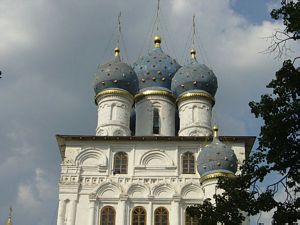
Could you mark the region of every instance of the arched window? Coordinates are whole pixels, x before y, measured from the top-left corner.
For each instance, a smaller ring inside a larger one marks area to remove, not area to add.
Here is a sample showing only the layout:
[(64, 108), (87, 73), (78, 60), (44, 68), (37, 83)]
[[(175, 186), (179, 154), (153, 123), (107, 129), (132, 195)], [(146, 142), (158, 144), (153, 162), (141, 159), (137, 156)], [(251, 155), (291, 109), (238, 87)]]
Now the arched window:
[(115, 225), (115, 211), (113, 207), (109, 206), (105, 206), (103, 209), (102, 207), (100, 221), (100, 225)]
[(139, 207), (135, 207), (132, 212), (132, 225), (146, 225), (146, 211), (143, 207), (137, 206)]
[(197, 217), (192, 217), (186, 213), (185, 216), (185, 225), (198, 225), (198, 221)]
[(169, 214), (167, 209), (163, 207), (160, 207), (156, 209), (154, 213), (154, 217), (155, 221), (154, 220), (154, 225), (169, 225)]
[(127, 174), (128, 158), (126, 153), (124, 152), (119, 152), (115, 154), (114, 159), (114, 174)]
[(157, 108), (153, 108), (153, 134), (159, 134), (160, 132), (160, 123), (159, 110)]
[(190, 152), (187, 152), (182, 155), (182, 173), (185, 174), (194, 174), (195, 172), (195, 159), (194, 154)]

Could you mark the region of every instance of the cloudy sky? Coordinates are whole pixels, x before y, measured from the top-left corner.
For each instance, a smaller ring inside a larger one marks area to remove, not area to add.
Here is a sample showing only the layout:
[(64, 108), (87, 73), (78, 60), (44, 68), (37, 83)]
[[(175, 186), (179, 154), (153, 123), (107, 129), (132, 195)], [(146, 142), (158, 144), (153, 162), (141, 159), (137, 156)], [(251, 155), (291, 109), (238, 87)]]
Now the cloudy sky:
[[(14, 224), (33, 225), (56, 225), (58, 180), (60, 165), (60, 156), (54, 134), (94, 134), (96, 125), (96, 109), (93, 99), (94, 95), (92, 87), (95, 72), (98, 65), (112, 59), (116, 36), (117, 13), (122, 10), (122, 27), (124, 42), (121, 46), (122, 55), (127, 62), (132, 63), (140, 56), (146, 53), (152, 45), (151, 30), (154, 20), (156, 1), (150, 0), (0, 0), (0, 70), (4, 73), (0, 83), (0, 225), (5, 223), (9, 206), (14, 206)], [(270, 9), (279, 5), (280, 0), (161, 0), (160, 33), (162, 37), (164, 50), (183, 65), (186, 61), (191, 43), (189, 38), (191, 27), (192, 15), (196, 14), (198, 53), (198, 59), (212, 68), (217, 76), (219, 84), (214, 115), (223, 135), (258, 135), (260, 122), (251, 115), (248, 105), (250, 100), (258, 100), (260, 95), (267, 92), (265, 86), (280, 66), (283, 59), (274, 59), (275, 55), (261, 54), (270, 43), (265, 37), (272, 35), (276, 29), (280, 29), (280, 23), (271, 20), (269, 15)], [(292, 57), (300, 48), (290, 53)]]

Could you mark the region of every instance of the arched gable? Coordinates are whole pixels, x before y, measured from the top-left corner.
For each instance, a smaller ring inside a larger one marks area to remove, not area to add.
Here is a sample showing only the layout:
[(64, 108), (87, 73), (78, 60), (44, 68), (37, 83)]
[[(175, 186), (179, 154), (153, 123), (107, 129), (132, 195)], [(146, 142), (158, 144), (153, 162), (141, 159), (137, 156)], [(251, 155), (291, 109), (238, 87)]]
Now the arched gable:
[(203, 190), (202, 189), (199, 185), (191, 183), (184, 185), (181, 189), (180, 193), (182, 198), (189, 199), (198, 199), (204, 196)]
[(154, 197), (163, 198), (172, 198), (176, 193), (177, 195), (177, 192), (174, 186), (170, 184), (164, 183), (165, 184), (160, 184), (156, 185), (153, 189), (153, 195)]
[(123, 192), (124, 194), (123, 188), (118, 183), (112, 182), (105, 182), (100, 185), (95, 189), (94, 189), (93, 193), (95, 193), (97, 197), (102, 198), (119, 198), (119, 197)]
[(107, 165), (107, 158), (105, 154), (99, 149), (93, 148), (88, 148), (83, 150), (76, 156), (75, 161), (78, 166), (99, 166), (106, 167)]
[(150, 191), (149, 187), (143, 184), (133, 184), (128, 188), (127, 193), (127, 195), (131, 198), (139, 198), (148, 197), (150, 193)]
[(148, 152), (147, 152), (142, 156), (140, 160), (140, 164), (141, 166), (150, 167), (160, 167), (173, 166), (174, 164), (174, 163), (167, 154), (159, 150), (153, 150)]

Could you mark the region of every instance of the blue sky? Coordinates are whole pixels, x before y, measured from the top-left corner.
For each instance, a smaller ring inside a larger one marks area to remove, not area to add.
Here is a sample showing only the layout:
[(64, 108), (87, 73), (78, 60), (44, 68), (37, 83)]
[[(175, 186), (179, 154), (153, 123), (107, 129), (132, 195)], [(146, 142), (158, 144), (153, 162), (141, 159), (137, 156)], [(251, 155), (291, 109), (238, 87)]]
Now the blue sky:
[(231, 5), (233, 9), (244, 17), (248, 20), (254, 23), (260, 23), (265, 20), (272, 20), (270, 16), (269, 9), (269, 5), (281, 1), (267, 0), (250, 0), (252, 1), (246, 0), (235, 0), (237, 1), (232, 1)]
[[(0, 82), (0, 143), (1, 148), (0, 169), (1, 188), (0, 199), (0, 223), (4, 223), (8, 214), (8, 209), (11, 204), (14, 209), (14, 224), (35, 225), (55, 225), (57, 202), (57, 187), (60, 165), (60, 157), (54, 134), (95, 134), (96, 120), (96, 109), (93, 99), (94, 95), (92, 85), (97, 65), (112, 59), (114, 43), (111, 39), (116, 30), (116, 16), (121, 9), (125, 48), (121, 49), (127, 61), (131, 64), (152, 45), (151, 37), (147, 36), (155, 14), (156, 1), (140, 0), (92, 0), (88, 1), (70, 0), (0, 0), (0, 68), (4, 74)], [(284, 59), (277, 60), (271, 55), (261, 53), (270, 44), (264, 37), (270, 36), (276, 29), (281, 29), (281, 24), (269, 18), (269, 10), (281, 1), (245, 0), (163, 0), (161, 4), (163, 24), (167, 30), (162, 30), (163, 49), (182, 65), (188, 56), (189, 49), (185, 48), (193, 14), (195, 13), (199, 38), (198, 59), (212, 68), (218, 78), (219, 88), (217, 93), (214, 114), (220, 128), (221, 135), (258, 135), (260, 124), (251, 114), (248, 105), (249, 101), (259, 99), (260, 95), (266, 92), (265, 85), (271, 80)], [(295, 53), (300, 52), (297, 46)]]

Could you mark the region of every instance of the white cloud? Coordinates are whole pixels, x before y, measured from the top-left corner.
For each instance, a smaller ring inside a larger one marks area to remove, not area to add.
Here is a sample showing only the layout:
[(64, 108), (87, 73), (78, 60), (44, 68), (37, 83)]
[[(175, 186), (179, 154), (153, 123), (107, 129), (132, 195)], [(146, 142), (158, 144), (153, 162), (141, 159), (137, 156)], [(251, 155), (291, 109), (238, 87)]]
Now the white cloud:
[(51, 177), (44, 172), (41, 168), (36, 168), (35, 171), (35, 177), (32, 179), (28, 179), (24, 182), (19, 185), (17, 202), (22, 206), (26, 206), (36, 210), (44, 204), (49, 200), (51, 200), (55, 199), (55, 195), (56, 186), (58, 186), (54, 183), (49, 183), (52, 181)]
[(18, 194), (18, 198), (17, 203), (21, 205), (22, 208), (27, 208), (27, 207), (35, 211), (41, 206), (41, 202), (36, 198), (36, 195), (32, 185), (30, 184), (21, 184), (19, 187)]
[(20, 48), (28, 48), (33, 46), (34, 40), (33, 33), (32, 35), (31, 31), (24, 21), (24, 5), (17, 1), (11, 1), (3, 0), (1, 2), (0, 11), (1, 17), (0, 24), (0, 31), (1, 29), (0, 38), (1, 39), (0, 46), (0, 54), (6, 55), (11, 54), (16, 50)]
[[(23, 221), (31, 221), (39, 225), (45, 225), (50, 223), (49, 219), (54, 219), (50, 217), (55, 215), (52, 214), (53, 207), (53, 203), (56, 202), (57, 190), (56, 185), (53, 178), (51, 174), (46, 174), (41, 168), (36, 168), (35, 173), (35, 177), (31, 179), (29, 178), (23, 182), (19, 184), (17, 198), (13, 208), (16, 208), (16, 215), (23, 216)], [(18, 222), (19, 218), (17, 218), (15, 222)]]
[(35, 183), (38, 195), (40, 200), (44, 202), (45, 202), (48, 200), (52, 200), (56, 198), (58, 196), (54, 195), (57, 193), (52, 190), (57, 190), (57, 186), (56, 183), (52, 183), (50, 182), (54, 180), (49, 180), (48, 177), (47, 173), (44, 172), (41, 168), (37, 168), (36, 171)]

